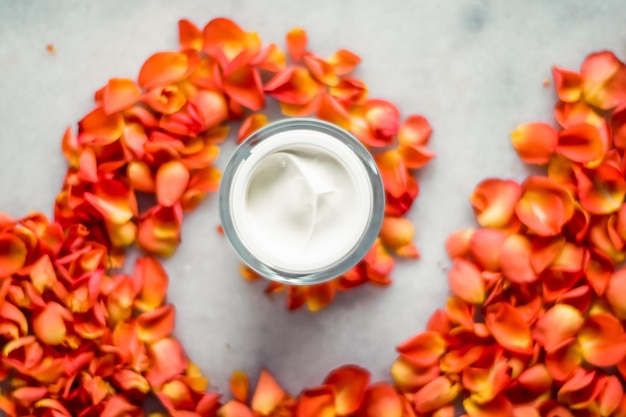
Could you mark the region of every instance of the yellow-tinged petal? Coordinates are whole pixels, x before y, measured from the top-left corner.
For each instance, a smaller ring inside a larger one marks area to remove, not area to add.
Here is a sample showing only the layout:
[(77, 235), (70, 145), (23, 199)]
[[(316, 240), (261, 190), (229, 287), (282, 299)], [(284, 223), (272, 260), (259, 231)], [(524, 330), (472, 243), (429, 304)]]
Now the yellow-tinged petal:
[(270, 415), (271, 413), (280, 403), (286, 396), (285, 392), (271, 374), (266, 370), (262, 368), (257, 385), (251, 402), (251, 406), (253, 410), (265, 416)]
[(352, 365), (346, 365), (332, 371), (325, 379), (324, 384), (333, 387), (335, 405), (334, 406), (336, 414), (340, 416), (346, 416), (351, 414), (359, 408), (364, 398), (365, 393), (370, 381), (370, 375), (368, 371), (362, 368)]
[(174, 306), (167, 305), (151, 311), (140, 314), (136, 319), (137, 333), (140, 340), (147, 343), (153, 343), (171, 334), (174, 328), (175, 314)]
[(570, 192), (561, 185), (546, 177), (530, 176), (522, 185), (523, 194), (516, 207), (515, 211), (521, 222), (537, 234), (544, 236), (551, 236), (560, 233), (563, 226), (570, 220), (574, 213), (574, 201)]
[(71, 320), (71, 314), (64, 307), (57, 303), (53, 302), (49, 302), (44, 309), (33, 318), (33, 331), (40, 341), (50, 345), (57, 345), (63, 343), (65, 340), (67, 332), (65, 321)]
[(463, 405), (468, 417), (511, 417), (513, 414), (513, 408), (511, 402), (503, 395), (499, 395), (491, 401), (483, 404), (475, 402), (470, 396), (463, 401)]
[(444, 353), (446, 348), (446, 342), (439, 333), (432, 331), (425, 331), (407, 340), (396, 347), (396, 349), (404, 359), (417, 366), (426, 367), (434, 365)]
[(537, 275), (533, 269), (531, 263), (532, 245), (525, 236), (518, 234), (514, 234), (507, 237), (502, 246), (499, 257), (501, 271), (504, 276), (510, 280), (519, 283), (525, 283), (537, 281)]
[(570, 70), (554, 66), (552, 69), (552, 73), (557, 94), (560, 100), (564, 102), (575, 102), (580, 99), (582, 92), (582, 77), (580, 74)]
[(626, 335), (621, 323), (616, 317), (608, 313), (602, 313), (594, 315), (588, 317), (583, 327), (578, 333), (577, 338), (584, 360), (593, 365), (601, 367), (613, 366), (622, 361), (626, 354)]
[(562, 345), (565, 341), (569, 340), (575, 336), (582, 326), (584, 322), (582, 315), (576, 308), (566, 304), (556, 304), (544, 313), (535, 324), (532, 331), (533, 338), (549, 352)]
[(108, 82), (104, 90), (103, 101), (103, 109), (105, 113), (109, 115), (116, 112), (123, 110), (131, 106), (137, 102), (141, 96), (141, 91), (137, 85), (133, 80), (124, 78), (111, 78)]
[(589, 55), (582, 64), (581, 73), (583, 80), (583, 94), (585, 101), (592, 105), (604, 110), (613, 108), (626, 101), (626, 67), (611, 51), (601, 51)]
[(378, 417), (382, 416), (389, 417), (403, 417), (403, 409), (400, 397), (391, 385), (384, 383), (377, 383), (370, 386), (366, 393), (362, 408), (358, 414), (364, 417)]
[(237, 401), (231, 400), (219, 408), (217, 412), (217, 417), (256, 417), (253, 411), (249, 409), (246, 405)]
[(440, 408), (453, 402), (456, 398), (459, 392), (459, 388), (458, 384), (453, 384), (446, 376), (439, 376), (420, 389), (413, 398), (415, 410), (420, 413), (426, 413)]
[(138, 78), (139, 85), (145, 88), (149, 88), (166, 85), (180, 81), (189, 76), (193, 68), (190, 68), (190, 55), (180, 52), (158, 52), (147, 59), (140, 71)]
[(168, 276), (160, 263), (155, 259), (148, 257), (141, 257), (136, 262), (133, 277), (135, 285), (141, 289), (135, 302), (140, 309), (146, 311), (153, 310), (162, 305), (165, 299), (168, 283)]
[(156, 177), (156, 193), (159, 204), (166, 207), (170, 207), (180, 200), (189, 182), (190, 176), (189, 172), (185, 166), (179, 161), (171, 161), (162, 165), (157, 172)]
[(390, 370), (395, 386), (399, 389), (408, 392), (415, 392), (417, 389), (422, 387), (440, 375), (439, 367), (436, 365), (428, 367), (418, 367), (405, 359), (401, 356), (394, 361)]
[(286, 36), (286, 42), (288, 51), (291, 58), (294, 62), (300, 61), (303, 57), (306, 51), (307, 45), (308, 40), (306, 31), (299, 27), (295, 27), (288, 32)]
[(25, 243), (15, 235), (9, 234), (0, 235), (0, 277), (9, 277), (21, 269), (24, 265), (27, 255), (27, 249)]
[(453, 266), (449, 272), (448, 277), (448, 282), (453, 293), (469, 303), (476, 304), (482, 303), (485, 298), (485, 289), (480, 270), (471, 262), (459, 258), (454, 260)]
[(230, 380), (230, 389), (234, 397), (239, 401), (243, 403), (247, 403), (248, 399), (249, 385), (249, 381), (247, 375), (243, 371), (237, 370), (232, 373)]
[(499, 228), (505, 228), (512, 220), (515, 214), (515, 207), (519, 200), (522, 193), (521, 188), (517, 183), (511, 180), (488, 179), (481, 182), (475, 189), (470, 198), (470, 201), (474, 209), (477, 221), (482, 227)]
[(523, 161), (530, 164), (547, 164), (557, 147), (558, 139), (556, 131), (550, 126), (544, 123), (528, 123), (518, 126), (511, 134), (511, 140), (513, 146), (522, 160)]
[(504, 301), (493, 305), (488, 308), (485, 315), (485, 322), (490, 332), (499, 344), (506, 349), (516, 353), (529, 354), (532, 352), (532, 341), (530, 328), (528, 323), (522, 318), (514, 307)]

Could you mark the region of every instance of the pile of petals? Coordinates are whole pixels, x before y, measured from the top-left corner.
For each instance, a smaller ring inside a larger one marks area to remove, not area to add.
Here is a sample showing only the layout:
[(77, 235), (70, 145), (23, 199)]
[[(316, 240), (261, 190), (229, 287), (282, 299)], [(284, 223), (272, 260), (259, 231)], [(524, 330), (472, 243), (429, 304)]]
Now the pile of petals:
[(452, 293), (445, 308), (434, 313), (425, 331), (397, 347), (400, 356), (392, 366), (392, 374), (398, 389), (413, 406), (414, 415), (452, 416), (460, 397), (464, 409), (469, 417), (626, 416), (626, 399), (623, 382), (626, 377), (626, 270), (618, 266), (626, 258), (626, 180), (626, 66), (610, 52), (604, 51), (587, 56), (579, 72), (553, 68), (554, 83), (559, 100), (554, 112), (558, 128), (542, 123), (527, 123), (512, 131), (512, 143), (523, 162), (545, 166), (547, 175), (527, 177), (521, 184), (511, 180), (487, 179), (478, 185), (470, 198), (480, 228), (456, 231), (447, 239), (447, 250), (454, 263), (447, 277)]
[[(432, 130), (424, 117), (415, 114), (401, 121), (399, 110), (389, 101), (369, 98), (365, 83), (349, 75), (361, 59), (348, 50), (340, 50), (326, 59), (307, 51), (307, 34), (301, 29), (290, 30), (286, 39), (290, 65), (284, 52), (275, 44), (262, 45), (257, 33), (246, 32), (229, 19), (219, 18), (211, 21), (201, 30), (185, 19), (179, 22), (180, 51), (159, 52), (149, 57), (140, 70), (137, 80), (115, 77), (95, 93), (95, 108), (79, 121), (77, 133), (68, 128), (63, 138), (63, 151), (70, 165), (55, 204), (55, 220), (65, 229), (81, 223), (89, 232), (88, 239), (109, 249), (111, 266), (123, 264), (124, 248), (135, 243), (146, 252), (159, 256), (171, 256), (181, 240), (181, 226), (185, 212), (195, 209), (206, 194), (218, 190), (221, 173), (213, 164), (219, 153), (219, 144), (228, 137), (229, 127), (226, 122), (242, 119), (237, 137), (240, 141), (268, 122), (268, 117), (260, 112), (269, 96), (277, 101), (286, 116), (315, 116), (346, 128), (373, 152), (383, 177), (387, 199), (386, 218), (379, 238), (362, 262), (337, 280), (314, 287), (270, 285), (266, 293), (287, 292), (289, 309), (294, 309), (306, 304), (310, 310), (320, 309), (332, 301), (336, 290), (347, 290), (366, 283), (388, 286), (394, 263), (391, 253), (412, 258), (420, 256), (413, 242), (414, 227), (404, 216), (419, 193), (413, 171), (427, 163), (434, 155), (425, 147)], [(250, 280), (258, 277), (244, 266), (241, 273)]]

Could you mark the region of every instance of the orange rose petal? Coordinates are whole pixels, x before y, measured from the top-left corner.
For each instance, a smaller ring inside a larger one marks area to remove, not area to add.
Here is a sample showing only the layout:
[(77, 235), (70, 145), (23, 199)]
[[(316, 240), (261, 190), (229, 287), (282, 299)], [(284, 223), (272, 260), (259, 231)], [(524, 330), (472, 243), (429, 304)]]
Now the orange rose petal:
[(508, 417), (513, 415), (513, 408), (511, 402), (503, 395), (499, 395), (489, 402), (483, 404), (475, 402), (470, 396), (463, 401), (463, 405), (468, 417)]
[(224, 92), (235, 102), (251, 110), (256, 111), (262, 109), (265, 105), (265, 100), (263, 90), (263, 86), (259, 74), (256, 69), (246, 66), (244, 66), (234, 71), (229, 73), (224, 77), (223, 84)]
[(602, 51), (589, 55), (582, 64), (581, 73), (583, 80), (583, 93), (585, 101), (592, 105), (604, 110), (610, 109), (615, 107), (626, 101), (626, 67), (611, 51)]
[(249, 385), (249, 381), (247, 375), (242, 371), (237, 370), (233, 372), (230, 378), (230, 388), (233, 395), (237, 400), (241, 402), (246, 403), (248, 399)]
[(566, 69), (554, 66), (552, 69), (552, 73), (555, 85), (555, 89), (560, 100), (564, 102), (576, 102), (581, 98), (583, 80), (580, 74)]
[(307, 69), (300, 67), (291, 67), (277, 74), (265, 85), (264, 89), (267, 94), (273, 97), (283, 104), (304, 105), (310, 102), (320, 91), (320, 86), (311, 76)]
[(574, 337), (583, 325), (584, 320), (580, 312), (575, 308), (569, 305), (563, 304), (556, 304), (540, 317), (533, 327), (532, 333), (533, 339), (543, 346), (545, 350), (549, 352), (560, 346), (566, 341)]
[(48, 302), (43, 310), (33, 318), (33, 331), (40, 341), (50, 345), (57, 345), (63, 343), (66, 339), (67, 330), (65, 321), (71, 321), (71, 315), (64, 307), (57, 303), (53, 302)]
[(472, 229), (461, 229), (454, 232), (450, 234), (446, 240), (445, 245), (448, 256), (452, 259), (459, 257), (465, 257), (469, 253), (470, 247), (471, 238), (475, 231)]
[(286, 36), (286, 42), (288, 51), (291, 58), (294, 62), (300, 61), (303, 57), (306, 51), (307, 45), (308, 40), (306, 31), (300, 28), (295, 27), (288, 32)]
[(626, 319), (626, 297), (623, 295), (626, 294), (626, 269), (622, 268), (615, 271), (610, 277), (606, 291), (606, 298), (616, 316), (621, 319)]
[(598, 396), (597, 401), (599, 411), (601, 416), (609, 416), (620, 407), (620, 405), (624, 396), (624, 390), (620, 381), (616, 375), (612, 375), (605, 378), (604, 386)]
[(255, 416), (254, 412), (249, 409), (246, 405), (234, 400), (230, 400), (225, 404), (220, 407), (217, 411), (217, 417), (253, 417)]
[(375, 147), (382, 147), (392, 144), (399, 129), (399, 109), (389, 101), (377, 99), (370, 99), (365, 102), (363, 110), (363, 115), (360, 117), (353, 117), (351, 121), (350, 130), (361, 142), (368, 146)]
[(391, 385), (384, 383), (377, 383), (370, 386), (366, 392), (364, 402), (358, 414), (364, 417), (377, 417), (381, 416), (390, 417), (403, 417), (403, 410), (401, 401), (399, 396)]
[(117, 112), (112, 114), (107, 114), (102, 107), (97, 107), (85, 116), (81, 120), (78, 124), (79, 128), (78, 142), (81, 144), (88, 144), (94, 146), (101, 146), (108, 145), (116, 141), (122, 136), (124, 127), (124, 120), (121, 114)]
[(179, 42), (181, 49), (193, 49), (199, 51), (202, 49), (203, 41), (202, 36), (202, 32), (195, 24), (190, 21), (186, 19), (181, 19), (178, 23)]
[(122, 395), (115, 395), (107, 401), (105, 406), (100, 415), (103, 417), (142, 417), (144, 413), (141, 407), (131, 404), (130, 400)]
[(421, 367), (416, 366), (402, 357), (398, 357), (393, 363), (391, 367), (391, 373), (395, 386), (399, 389), (403, 391), (413, 392), (422, 387), (440, 375), (439, 366)]
[(432, 128), (426, 118), (420, 115), (409, 115), (400, 126), (398, 132), (398, 141), (401, 146), (422, 146), (427, 143), (432, 133)]
[(530, 390), (538, 393), (547, 392), (552, 386), (552, 378), (548, 370), (544, 364), (538, 364), (524, 370), (517, 380), (521, 385)]
[(48, 389), (45, 387), (34, 387), (26, 386), (17, 389), (12, 392), (12, 397), (22, 404), (22, 406), (26, 407), (30, 407), (37, 401), (41, 399), (48, 393)]
[(506, 227), (510, 222), (515, 213), (515, 208), (522, 194), (520, 185), (510, 180), (488, 179), (481, 182), (475, 189), (470, 198), (478, 222), (482, 227), (502, 228)]
[(448, 282), (452, 292), (468, 303), (477, 304), (482, 303), (485, 298), (485, 290), (483, 281), (481, 275), (481, 271), (471, 262), (461, 259), (456, 259), (448, 275)]
[(147, 380), (140, 374), (132, 370), (128, 369), (121, 369), (116, 372), (113, 376), (113, 381), (115, 385), (119, 387), (126, 392), (131, 391), (138, 391), (136, 392), (146, 393), (150, 391), (150, 386)]
[(322, 387), (305, 390), (303, 391), (298, 399), (297, 405), (295, 411), (295, 415), (298, 417), (331, 417), (335, 416), (334, 403), (334, 397), (332, 388), (328, 386), (320, 386)]
[(142, 257), (136, 260), (133, 278), (136, 287), (141, 289), (135, 302), (136, 306), (143, 311), (150, 311), (160, 307), (165, 299), (168, 283), (168, 278), (167, 274), (160, 263), (154, 259), (149, 257)]
[(307, 306), (310, 311), (317, 311), (327, 306), (334, 299), (335, 293), (335, 287), (332, 282), (328, 282), (310, 286), (306, 288), (306, 302)]
[(139, 315), (136, 320), (137, 335), (142, 342), (148, 343), (152, 343), (162, 339), (171, 334), (174, 328), (175, 312), (174, 307), (170, 305), (167, 305)]
[(446, 306), (446, 313), (448, 320), (461, 326), (466, 329), (474, 329), (474, 323), (473, 318), (475, 309), (473, 305), (466, 302), (459, 297), (454, 296), (448, 298)]
[(141, 96), (141, 91), (137, 85), (133, 80), (124, 78), (111, 78), (108, 82), (104, 89), (103, 96), (103, 109), (106, 114), (109, 115), (119, 111), (124, 110), (137, 102)]
[(574, 208), (573, 199), (570, 193), (560, 185), (546, 177), (530, 176), (522, 185), (523, 194), (516, 207), (515, 211), (521, 222), (531, 229), (534, 232), (543, 236), (551, 236), (560, 233), (563, 226), (574, 215)]
[(588, 260), (588, 254), (586, 248), (569, 243), (565, 243), (562, 247), (557, 257), (553, 261), (550, 267), (552, 271), (558, 271), (576, 273), (583, 270), (583, 264)]
[(396, 350), (400, 353), (403, 358), (412, 364), (419, 367), (428, 367), (434, 365), (444, 353), (446, 348), (446, 343), (439, 333), (432, 331), (425, 331), (407, 340), (396, 347)]
[(147, 164), (141, 161), (131, 161), (127, 167), (127, 173), (131, 186), (135, 190), (151, 193), (156, 190), (156, 186), (155, 177), (150, 168)]
[(459, 392), (459, 386), (452, 383), (446, 376), (439, 376), (420, 389), (413, 398), (413, 402), (415, 409), (418, 413), (424, 413), (439, 409), (455, 400)]
[(171, 161), (162, 165), (156, 173), (156, 192), (158, 203), (166, 207), (169, 207), (175, 204), (180, 198), (188, 185), (190, 176), (186, 167), (180, 161)]
[(609, 214), (619, 210), (623, 203), (626, 192), (626, 182), (624, 178), (624, 174), (610, 164), (602, 164), (593, 171), (586, 173), (582, 171), (577, 171), (576, 177), (578, 182), (578, 197), (584, 209), (593, 214)]
[(618, 319), (609, 313), (603, 313), (588, 317), (583, 327), (579, 332), (577, 337), (584, 360), (593, 365), (601, 367), (613, 366), (620, 362), (626, 355), (626, 335), (622, 326)]
[(275, 44), (269, 44), (264, 47), (256, 58), (250, 63), (261, 69), (276, 73), (277, 72), (284, 71), (286, 67), (286, 57), (284, 52)]
[(415, 230), (412, 222), (405, 218), (399, 217), (386, 216), (384, 217), (380, 232), (380, 237), (384, 245), (394, 249), (400, 248), (411, 244)]
[(366, 84), (359, 80), (351, 78), (342, 78), (336, 86), (329, 88), (329, 94), (345, 105), (362, 104), (366, 101), (368, 91)]
[(271, 414), (285, 397), (286, 393), (285, 392), (274, 378), (267, 370), (262, 369), (260, 373), (256, 388), (251, 401), (251, 409), (262, 415), (267, 415)]
[(495, 229), (477, 229), (471, 236), (469, 244), (469, 253), (478, 266), (489, 271), (498, 271), (500, 268), (500, 250), (503, 244), (506, 239), (506, 235), (502, 231)]
[(143, 65), (139, 73), (138, 80), (139, 85), (144, 88), (151, 88), (161, 86), (178, 82), (189, 76), (193, 70), (190, 66), (190, 55), (180, 52), (158, 52), (147, 59)]
[(235, 23), (231, 20), (226, 18), (217, 18), (210, 21), (203, 29), (203, 51), (218, 61), (224, 70), (229, 69), (229, 64), (239, 57), (240, 63), (239, 65), (243, 66), (253, 59), (259, 53), (261, 46), (261, 42), (259, 36), (253, 32), (245, 32)]
[(352, 72), (357, 65), (361, 62), (361, 58), (349, 50), (341, 49), (337, 51), (326, 60), (332, 67), (335, 73), (340, 76), (348, 74)]
[(555, 152), (575, 162), (584, 163), (588, 163), (596, 160), (601, 157), (605, 150), (605, 146), (598, 127), (587, 123), (581, 123), (568, 126), (558, 134), (558, 145)]
[(165, 114), (172, 114), (180, 110), (184, 106), (187, 101), (185, 94), (174, 85), (167, 85), (152, 88), (143, 96), (142, 101), (155, 111)]
[(362, 403), (364, 396), (370, 380), (370, 375), (368, 371), (362, 368), (352, 365), (346, 365), (332, 371), (324, 381), (324, 385), (328, 385), (332, 387), (334, 392), (335, 404), (334, 408), (337, 415), (343, 416), (348, 415), (356, 411)]
[(334, 68), (328, 63), (322, 59), (318, 57), (313, 54), (308, 53), (303, 56), (305, 65), (309, 70), (311, 74), (317, 81), (330, 87), (334, 86), (338, 84), (339, 79), (338, 75), (334, 72)]
[(488, 308), (485, 317), (485, 322), (490, 332), (499, 344), (506, 349), (516, 353), (527, 354), (531, 353), (532, 349), (532, 344), (531, 331), (528, 323), (522, 319), (517, 311), (508, 303), (503, 302), (492, 305)]
[(557, 148), (558, 139), (556, 131), (550, 126), (544, 123), (529, 123), (518, 126), (511, 134), (511, 140), (512, 144), (522, 161), (529, 164), (547, 164)]
[(148, 350), (148, 354), (152, 362), (152, 366), (147, 372), (145, 376), (149, 382), (153, 389), (159, 387), (184, 371), (187, 367), (189, 362), (179, 342), (175, 339), (167, 337), (147, 346)]
[(264, 114), (252, 114), (245, 119), (242, 123), (237, 135), (237, 143), (239, 144), (245, 140), (249, 136), (256, 131), (269, 123), (267, 116)]
[(21, 269), (24, 265), (27, 255), (27, 248), (23, 241), (14, 235), (6, 234), (0, 236), (0, 277), (7, 277), (12, 275)]
[(470, 391), (470, 398), (474, 401), (481, 404), (490, 402), (504, 390), (509, 386), (511, 378), (509, 365), (506, 360), (499, 358), (495, 358), (492, 364), (486, 368), (469, 367), (463, 370), (462, 380), (462, 384), (464, 388)]
[(524, 235), (514, 234), (507, 237), (502, 246), (499, 257), (500, 265), (502, 274), (511, 281), (522, 283), (533, 282), (537, 279), (537, 275), (533, 269), (531, 263), (532, 245)]
[(319, 107), (317, 111), (317, 117), (322, 120), (324, 120), (337, 125), (345, 129), (349, 128), (350, 116), (346, 109), (337, 99), (326, 93), (320, 95)]

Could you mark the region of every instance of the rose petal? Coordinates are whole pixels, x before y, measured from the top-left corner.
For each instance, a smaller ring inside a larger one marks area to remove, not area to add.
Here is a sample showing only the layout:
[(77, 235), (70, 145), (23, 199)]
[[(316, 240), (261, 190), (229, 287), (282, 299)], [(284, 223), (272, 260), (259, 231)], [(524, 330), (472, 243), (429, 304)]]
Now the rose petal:
[(511, 138), (512, 144), (522, 161), (529, 164), (547, 164), (557, 148), (558, 139), (556, 131), (550, 126), (544, 123), (529, 123), (518, 126), (511, 134)]
[(582, 315), (578, 310), (571, 306), (563, 304), (556, 304), (542, 315), (535, 324), (532, 331), (533, 339), (543, 346), (546, 351), (550, 352), (561, 345), (566, 341), (575, 336), (582, 326), (584, 322)]
[(286, 36), (286, 42), (288, 51), (291, 58), (294, 62), (300, 61), (303, 57), (306, 51), (307, 45), (307, 35), (306, 31), (300, 28), (296, 27), (288, 32)]
[(310, 286), (306, 288), (306, 304), (310, 311), (317, 311), (327, 306), (334, 299), (335, 293), (335, 288), (331, 281), (330, 283), (324, 283)]
[(575, 162), (584, 163), (589, 163), (598, 159), (602, 156), (605, 151), (605, 145), (598, 127), (587, 123), (581, 123), (568, 126), (558, 133), (558, 145), (555, 152)]
[(552, 73), (557, 94), (560, 100), (566, 102), (576, 102), (581, 98), (583, 80), (580, 74), (566, 69), (554, 66), (552, 69)]
[(446, 348), (446, 343), (439, 333), (432, 331), (425, 331), (407, 340), (396, 347), (396, 350), (400, 353), (403, 358), (412, 364), (421, 367), (426, 367), (434, 365), (444, 353)]
[(532, 248), (530, 243), (527, 238), (522, 235), (514, 234), (507, 237), (502, 246), (499, 257), (501, 272), (505, 277), (514, 282), (522, 283), (533, 282), (537, 279), (537, 275), (531, 265), (531, 260)]
[(403, 391), (413, 392), (422, 387), (440, 375), (439, 366), (419, 367), (414, 365), (402, 357), (398, 357), (393, 363), (390, 371), (395, 385), (398, 388)]
[(448, 282), (452, 292), (468, 303), (479, 304), (483, 302), (485, 298), (485, 290), (483, 281), (481, 275), (481, 271), (471, 262), (461, 259), (455, 259), (453, 266), (448, 275)]
[(463, 401), (463, 405), (468, 417), (508, 417), (513, 415), (513, 408), (510, 401), (503, 395), (499, 395), (490, 402), (482, 404), (475, 402), (470, 396)]
[(179, 342), (171, 337), (167, 337), (147, 346), (152, 365), (145, 375), (146, 378), (154, 389), (159, 387), (184, 371), (187, 367), (189, 362)]
[(296, 417), (330, 417), (335, 416), (333, 392), (332, 388), (328, 386), (322, 386), (322, 387), (310, 389), (303, 391), (298, 400), (295, 412)]
[(368, 371), (362, 368), (351, 365), (346, 365), (334, 370), (328, 375), (324, 381), (324, 385), (328, 385), (332, 387), (334, 392), (335, 410), (336, 414), (340, 416), (348, 415), (354, 412), (360, 407), (370, 380), (370, 375)]
[(502, 302), (493, 305), (488, 308), (485, 317), (485, 322), (490, 332), (499, 344), (506, 349), (516, 353), (527, 354), (531, 353), (532, 349), (532, 342), (531, 333), (529, 325), (509, 303)]
[(398, 395), (392, 386), (384, 383), (377, 383), (370, 386), (367, 391), (362, 406), (360, 415), (364, 417), (377, 417), (381, 416), (390, 417), (402, 417), (402, 404)]
[(223, 82), (224, 92), (235, 102), (253, 111), (261, 110), (265, 104), (265, 100), (263, 90), (263, 86), (258, 71), (252, 67), (246, 66), (241, 67), (225, 75)]
[(604, 110), (615, 107), (626, 101), (626, 67), (611, 51), (602, 51), (588, 55), (582, 65), (581, 70), (583, 81), (583, 94), (586, 101), (592, 105)]
[(245, 140), (249, 136), (256, 131), (269, 123), (266, 114), (252, 114), (245, 119), (242, 123), (237, 136), (237, 143), (239, 144)]
[(121, 114), (117, 112), (112, 114), (107, 114), (102, 107), (97, 107), (85, 116), (81, 120), (78, 124), (79, 128), (78, 142), (81, 144), (88, 144), (94, 146), (103, 146), (108, 145), (116, 141), (122, 136), (124, 127), (124, 120)]
[(59, 304), (54, 302), (48, 302), (43, 310), (32, 319), (33, 331), (40, 341), (50, 345), (57, 345), (61, 344), (65, 341), (67, 332), (65, 321), (71, 321), (71, 314)]
[(332, 67), (335, 73), (340, 76), (348, 74), (353, 71), (356, 66), (361, 62), (361, 58), (349, 50), (341, 49), (337, 51), (326, 60)]
[(249, 385), (249, 381), (247, 375), (242, 371), (237, 370), (232, 373), (230, 380), (230, 388), (233, 395), (237, 400), (241, 402), (246, 403), (248, 399)]
[(338, 75), (334, 72), (334, 68), (327, 62), (311, 53), (304, 54), (304, 62), (306, 66), (309, 70), (312, 76), (319, 82), (326, 85), (331, 87), (337, 85), (339, 80)]
[(253, 417), (255, 416), (254, 412), (249, 409), (246, 405), (234, 400), (231, 400), (222, 406), (221, 406), (217, 412), (217, 417)]
[(577, 338), (580, 345), (583, 358), (589, 363), (595, 366), (603, 367), (617, 365), (626, 355), (626, 335), (620, 321), (612, 315), (607, 313), (603, 313), (588, 317), (583, 327), (579, 332)]
[(157, 172), (156, 177), (156, 193), (159, 204), (166, 207), (170, 207), (179, 201), (189, 182), (190, 177), (189, 172), (181, 162), (177, 161), (171, 161), (162, 165)]
[(285, 392), (271, 374), (263, 368), (260, 373), (256, 388), (252, 398), (251, 405), (253, 410), (263, 415), (269, 415), (281, 403), (287, 394)]
[(273, 97), (283, 104), (304, 105), (310, 102), (320, 91), (320, 85), (314, 80), (306, 69), (301, 67), (291, 67), (277, 74), (269, 80), (264, 89), (267, 94)]
[(143, 65), (139, 73), (138, 80), (139, 85), (144, 88), (149, 88), (161, 86), (178, 82), (189, 76), (195, 67), (190, 59), (193, 55), (182, 52), (159, 52), (149, 57)]
[(477, 229), (471, 236), (469, 244), (469, 253), (478, 266), (489, 271), (498, 272), (500, 268), (500, 252), (506, 238), (506, 234), (501, 231), (496, 229)]
[(174, 307), (170, 305), (167, 305), (139, 315), (136, 320), (138, 337), (142, 342), (151, 343), (158, 341), (171, 334), (174, 328), (175, 312)]
[(27, 248), (23, 241), (14, 235), (6, 234), (0, 236), (0, 277), (9, 277), (21, 269), (25, 265), (27, 254)]
[(106, 114), (110, 115), (114, 113), (125, 109), (131, 106), (137, 102), (141, 96), (141, 91), (137, 85), (133, 80), (125, 78), (111, 78), (108, 82), (104, 89), (103, 102), (103, 109)]
[(534, 232), (543, 236), (549, 236), (559, 234), (563, 226), (574, 215), (574, 210), (573, 199), (568, 190), (555, 182), (545, 177), (531, 176), (522, 185), (523, 194), (515, 209), (516, 214), (523, 224), (530, 228)]
[(137, 259), (133, 275), (136, 288), (141, 289), (134, 304), (143, 311), (151, 311), (161, 306), (165, 300), (168, 283), (168, 276), (160, 263), (154, 259), (149, 257), (142, 257)]
[(552, 378), (548, 370), (544, 364), (538, 364), (524, 370), (517, 380), (521, 385), (530, 390), (538, 393), (547, 392), (552, 386)]
[(459, 392), (459, 388), (458, 384), (453, 384), (446, 376), (439, 376), (427, 384), (418, 391), (413, 398), (415, 410), (420, 413), (426, 413), (440, 408), (452, 402), (457, 396)]
[(521, 187), (513, 181), (509, 180), (488, 179), (481, 182), (475, 189), (470, 198), (478, 222), (482, 227), (501, 228), (506, 227), (511, 221), (514, 215), (516, 206), (522, 194)]
[(210, 21), (205, 27), (203, 31), (203, 51), (218, 61), (224, 70), (229, 69), (229, 64), (239, 57), (240, 65), (244, 65), (256, 57), (260, 50), (261, 44), (259, 36), (253, 32), (245, 32), (235, 23), (231, 20), (226, 18), (217, 18)]
[(583, 208), (593, 214), (609, 214), (619, 210), (623, 203), (626, 195), (626, 182), (624, 178), (624, 174), (610, 164), (602, 164), (594, 170), (586, 173), (582, 171), (577, 171), (576, 176), (578, 183), (578, 196)]
[(201, 30), (194, 24), (190, 21), (186, 19), (181, 19), (178, 23), (179, 42), (181, 49), (193, 49), (199, 51), (202, 49), (203, 42)]

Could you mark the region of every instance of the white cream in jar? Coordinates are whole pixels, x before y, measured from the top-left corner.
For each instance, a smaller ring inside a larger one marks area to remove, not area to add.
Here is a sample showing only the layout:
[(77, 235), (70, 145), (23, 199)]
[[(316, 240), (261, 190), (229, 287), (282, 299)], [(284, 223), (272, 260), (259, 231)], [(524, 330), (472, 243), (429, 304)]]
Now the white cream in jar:
[[(379, 230), (384, 208), (384, 196), (379, 175), (371, 156), (351, 135), (335, 126), (312, 119), (290, 119), (269, 126), (252, 135), (235, 153), (226, 170), (220, 189), (220, 212), (225, 233), (244, 261), (267, 278), (294, 283), (315, 283), (336, 277), (354, 265), (367, 252)], [(243, 155), (238, 161), (237, 152)]]

